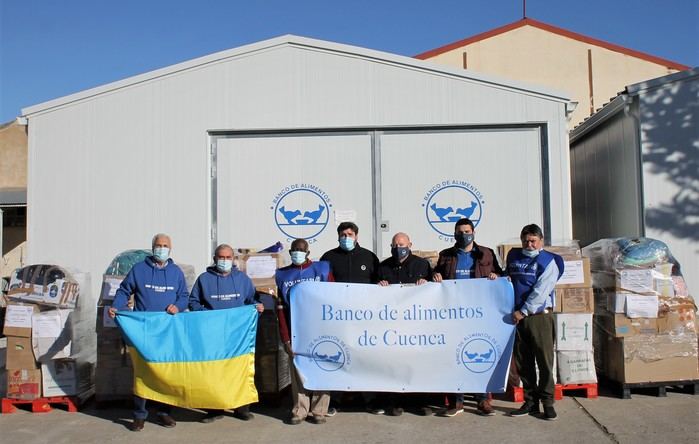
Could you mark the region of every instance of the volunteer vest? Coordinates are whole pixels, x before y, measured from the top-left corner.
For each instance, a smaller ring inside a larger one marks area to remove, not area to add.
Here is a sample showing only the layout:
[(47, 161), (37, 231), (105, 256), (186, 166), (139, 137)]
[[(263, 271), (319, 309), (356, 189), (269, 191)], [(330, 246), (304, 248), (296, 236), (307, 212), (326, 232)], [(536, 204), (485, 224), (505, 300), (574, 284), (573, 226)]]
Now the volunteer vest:
[(328, 262), (322, 261), (318, 262), (312, 262), (310, 266), (303, 268), (296, 266), (291, 266), (285, 267), (276, 271), (275, 278), (277, 286), (285, 305), (289, 307), (289, 290), (296, 284), (303, 281), (327, 281), (330, 273), (330, 266)]
[[(559, 255), (543, 250), (534, 259), (523, 254), (521, 248), (512, 248), (508, 254), (507, 259), (507, 272), (510, 277), (514, 289), (515, 305), (514, 303), (515, 310), (518, 310), (524, 305), (538, 279), (552, 261), (555, 261), (559, 272), (559, 278), (562, 276), (564, 268), (563, 261)], [(545, 305), (553, 307), (554, 303), (553, 291), (549, 296), (551, 303)]]

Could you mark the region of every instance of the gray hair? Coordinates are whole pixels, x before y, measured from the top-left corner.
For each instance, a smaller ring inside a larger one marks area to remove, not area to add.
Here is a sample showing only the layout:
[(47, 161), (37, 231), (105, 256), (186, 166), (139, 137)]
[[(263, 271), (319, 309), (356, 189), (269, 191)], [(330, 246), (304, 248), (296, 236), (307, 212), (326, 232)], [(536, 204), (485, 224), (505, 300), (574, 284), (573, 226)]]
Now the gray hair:
[(153, 236), (152, 241), (151, 248), (154, 248), (156, 241), (160, 238), (167, 238), (167, 239), (169, 242), (171, 248), (172, 244), (170, 236), (164, 233), (158, 233)]
[(219, 251), (224, 249), (228, 249), (231, 250), (232, 253), (234, 253), (234, 249), (229, 245), (224, 243), (217, 246), (214, 252), (214, 257), (218, 256)]

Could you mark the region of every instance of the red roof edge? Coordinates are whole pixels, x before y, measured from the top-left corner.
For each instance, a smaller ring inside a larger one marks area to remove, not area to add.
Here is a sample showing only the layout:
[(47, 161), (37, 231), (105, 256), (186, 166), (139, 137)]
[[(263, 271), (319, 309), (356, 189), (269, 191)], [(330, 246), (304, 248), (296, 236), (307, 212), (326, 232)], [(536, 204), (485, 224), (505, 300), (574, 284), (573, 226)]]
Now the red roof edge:
[(673, 69), (681, 71), (691, 68), (688, 66), (655, 56), (601, 40), (570, 31), (529, 18), (525, 18), (504, 26), (455, 42), (434, 49), (414, 56), (414, 58), (423, 60), (428, 59), (452, 50), (476, 42), (528, 25), (576, 40), (597, 46), (664, 66)]

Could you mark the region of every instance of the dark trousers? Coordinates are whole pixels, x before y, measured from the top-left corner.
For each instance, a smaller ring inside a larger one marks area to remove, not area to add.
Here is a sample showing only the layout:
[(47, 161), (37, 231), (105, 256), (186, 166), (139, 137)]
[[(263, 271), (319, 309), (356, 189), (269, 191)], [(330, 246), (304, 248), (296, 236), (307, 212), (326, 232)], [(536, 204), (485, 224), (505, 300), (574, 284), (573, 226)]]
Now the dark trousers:
[[(542, 313), (526, 317), (517, 324), (514, 357), (523, 386), (525, 402), (537, 403), (541, 401), (544, 406), (552, 406), (554, 402), (554, 395), (555, 383), (553, 374), (555, 331), (553, 314), (549, 313)], [(538, 382), (536, 372), (537, 366), (539, 371)]]
[(156, 401), (148, 401), (147, 399), (134, 395), (134, 411), (133, 416), (137, 419), (141, 419), (145, 420), (148, 416), (148, 411), (147, 406), (148, 402), (152, 403), (157, 409), (157, 414), (162, 416), (163, 415), (170, 415), (171, 411), (171, 406), (166, 404), (161, 403)]

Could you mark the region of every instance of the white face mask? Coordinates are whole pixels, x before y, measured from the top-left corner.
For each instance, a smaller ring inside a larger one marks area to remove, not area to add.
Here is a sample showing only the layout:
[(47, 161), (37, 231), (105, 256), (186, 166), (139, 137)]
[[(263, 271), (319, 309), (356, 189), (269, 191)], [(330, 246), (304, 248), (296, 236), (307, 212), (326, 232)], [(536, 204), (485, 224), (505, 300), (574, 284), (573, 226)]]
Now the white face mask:
[(533, 258), (539, 255), (540, 251), (541, 250), (528, 250), (523, 248), (522, 251), (523, 254), (531, 258)]
[(233, 260), (220, 259), (216, 261), (216, 266), (217, 270), (221, 272), (226, 273), (230, 272), (232, 270)]
[(307, 253), (302, 251), (292, 251), (291, 253), (290, 251), (291, 259), (292, 263), (295, 265), (301, 265), (306, 262), (306, 257)]
[(167, 247), (157, 247), (153, 248), (153, 256), (160, 262), (165, 262), (169, 259), (170, 249)]

